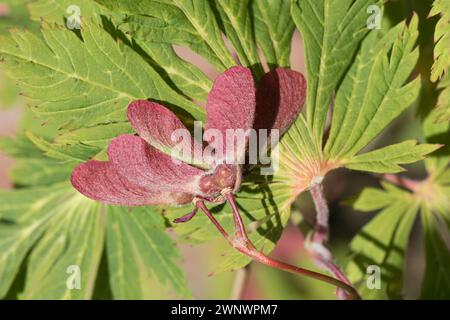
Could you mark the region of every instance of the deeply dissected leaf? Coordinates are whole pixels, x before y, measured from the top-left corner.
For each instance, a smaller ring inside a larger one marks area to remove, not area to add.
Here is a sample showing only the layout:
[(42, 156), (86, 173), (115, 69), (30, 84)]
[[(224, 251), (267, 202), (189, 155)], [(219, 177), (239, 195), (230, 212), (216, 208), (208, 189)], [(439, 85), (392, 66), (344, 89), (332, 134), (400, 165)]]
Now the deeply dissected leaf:
[(70, 123), (70, 128), (79, 128), (107, 122), (125, 120), (125, 107), (133, 100), (150, 98), (156, 100), (164, 99), (168, 103), (176, 105), (197, 116), (201, 113), (198, 107), (172, 90), (157, 73), (137, 54), (128, 47), (115, 42), (108, 33), (93, 23), (84, 23), (82, 31), (83, 40), (79, 39), (76, 34), (61, 27), (44, 25), (42, 31), (45, 41), (29, 32), (23, 31), (11, 33), (11, 37), (3, 37), (0, 46), (0, 56), (5, 59), (7, 72), (17, 81), (28, 98), (36, 102), (35, 112), (60, 124)]
[(417, 145), (417, 141), (409, 140), (404, 142), (396, 144), (356, 156), (344, 164), (346, 168), (370, 172), (383, 173), (397, 173), (405, 170), (397, 164), (404, 164), (413, 163), (424, 159), (424, 156), (436, 150), (441, 146), (426, 144)]
[(278, 66), (289, 67), (290, 63), (291, 41), (295, 27), (290, 12), (290, 1), (266, 0), (251, 0), (252, 5), (255, 34), (257, 43), (263, 52), (268, 64), (271, 69)]
[(51, 143), (30, 133), (29, 132), (28, 136), (33, 143), (40, 149), (49, 157), (71, 163), (76, 163), (82, 162), (93, 157), (98, 154), (101, 150), (101, 148), (94, 146), (79, 143), (71, 144), (57, 144)]
[(317, 143), (321, 143), (329, 106), (335, 90), (347, 68), (352, 62), (360, 42), (368, 32), (367, 23), (368, 16), (367, 9), (369, 5), (380, 4), (376, 0), (294, 0), (292, 4), (292, 16), (303, 37), (306, 57), (306, 64), (308, 76), (307, 119), (312, 128)]
[[(381, 212), (358, 233), (350, 244), (352, 259), (347, 267), (347, 274), (352, 282), (358, 284), (359, 292), (363, 298), (370, 299), (400, 298), (402, 294), (403, 274), (406, 253), (409, 236), (418, 209), (417, 205), (409, 193), (402, 191), (391, 186), (389, 193), (385, 193), (386, 201), (374, 206), (374, 198), (380, 198), (379, 190), (365, 189), (364, 198), (360, 198), (356, 203), (356, 209), (363, 209), (367, 211), (383, 208)], [(369, 277), (371, 275), (368, 271), (371, 266), (377, 268), (381, 271), (379, 278), (380, 288), (370, 286), (375, 285)]]
[(78, 194), (75, 194), (72, 198), (59, 200), (61, 203), (55, 211), (51, 221), (42, 237), (32, 251), (27, 266), (26, 286), (20, 295), (20, 299), (87, 299), (91, 298), (97, 274), (98, 267), (103, 248), (105, 214), (101, 204), (92, 202)]
[(162, 43), (153, 43), (149, 41), (140, 40), (134, 39), (139, 45), (158, 66), (155, 69), (162, 68), (163, 77), (169, 82), (173, 82), (177, 89), (185, 95), (194, 99), (205, 100), (208, 92), (209, 92), (212, 86), (212, 81), (198, 68), (194, 65), (180, 58), (172, 47), (171, 45)]
[(73, 168), (69, 165), (60, 163), (60, 161), (47, 158), (31, 141), (24, 136), (19, 136), (13, 139), (9, 138), (0, 138), (0, 150), (15, 158), (17, 162), (10, 174), (10, 178), (14, 184), (22, 186), (42, 186), (49, 185), (66, 180), (70, 175)]
[(442, 80), (439, 83), (437, 88), (441, 90), (438, 101), (437, 106), (436, 121), (439, 122), (443, 122), (445, 121), (450, 122), (450, 73), (446, 73)]
[(426, 266), (422, 286), (421, 299), (449, 299), (450, 295), (450, 276), (447, 271), (450, 267), (450, 248), (446, 245), (441, 236), (437, 224), (438, 223), (432, 212), (426, 206), (422, 206), (421, 219), (424, 231), (425, 250), (426, 258)]
[(58, 188), (53, 187), (41, 189), (18, 191), (0, 191), (0, 247), (1, 251), (0, 260), (0, 298), (4, 297), (13, 281), (24, 258), (30, 249), (43, 233), (53, 215), (66, 204), (55, 205), (54, 200), (61, 194), (59, 185)]
[(435, 16), (439, 14), (440, 18), (436, 26), (434, 37), (435, 41), (434, 56), (435, 60), (432, 68), (431, 79), (432, 81), (436, 81), (445, 73), (447, 73), (450, 66), (450, 2), (443, 0), (434, 0), (432, 9), (430, 12), (429, 16)]
[(418, 33), (417, 28), (418, 20), (416, 16), (410, 23), (409, 27), (399, 25), (390, 30), (385, 36), (374, 45), (377, 35), (373, 30), (363, 43), (361, 50), (339, 89), (336, 96), (330, 135), (325, 150), (329, 157), (338, 159), (353, 156), (364, 147), (404, 110), (409, 107), (418, 95), (420, 83), (419, 78), (404, 85), (413, 70), (418, 58), (418, 49), (414, 49)]
[(174, 259), (178, 259), (178, 254), (172, 241), (164, 231), (164, 221), (154, 210), (145, 208), (136, 208), (131, 211), (126, 208), (110, 207), (108, 211), (107, 245), (108, 261), (110, 268), (110, 281), (114, 297), (118, 299), (148, 299), (154, 295), (151, 278), (156, 277), (160, 282), (165, 284), (170, 283), (179, 295), (185, 297), (190, 296), (183, 273)]
[[(440, 174), (432, 174), (425, 180), (420, 182), (416, 181), (413, 190), (405, 191), (388, 183), (383, 183), (383, 189), (368, 188), (364, 190), (353, 205), (355, 209), (364, 211), (383, 210), (360, 231), (351, 242), (352, 259), (348, 265), (347, 270), (351, 280), (360, 284), (360, 293), (366, 298), (399, 298), (403, 297), (402, 272), (404, 267), (408, 238), (414, 219), (420, 210), (426, 252), (425, 263), (425, 274), (422, 280), (422, 292), (421, 297), (425, 299), (447, 299), (450, 295), (447, 276), (445, 271), (450, 264), (450, 249), (442, 239), (440, 230), (450, 229), (450, 181), (447, 170)], [(380, 268), (381, 274), (381, 289), (369, 286), (374, 284), (373, 277), (369, 272), (368, 266)], [(438, 219), (442, 221), (446, 223), (438, 223)]]
[(130, 25), (129, 29), (133, 30), (133, 36), (137, 39), (149, 41), (155, 43), (164, 43), (186, 45), (206, 58), (219, 70), (224, 70), (236, 64), (231, 55), (227, 49), (222, 39), (220, 30), (211, 7), (208, 1), (182, 0), (148, 0), (130, 1), (108, 0), (98, 0), (96, 1), (113, 11), (123, 12), (131, 15), (126, 21)]
[(238, 1), (230, 0), (216, 0), (210, 3), (213, 5), (221, 19), (222, 27), (226, 36), (232, 43), (242, 64), (251, 68), (256, 76), (259, 77), (263, 75), (264, 71), (262, 68), (258, 55), (254, 32), (253, 33), (252, 18), (250, 9), (251, 1), (249, 0)]

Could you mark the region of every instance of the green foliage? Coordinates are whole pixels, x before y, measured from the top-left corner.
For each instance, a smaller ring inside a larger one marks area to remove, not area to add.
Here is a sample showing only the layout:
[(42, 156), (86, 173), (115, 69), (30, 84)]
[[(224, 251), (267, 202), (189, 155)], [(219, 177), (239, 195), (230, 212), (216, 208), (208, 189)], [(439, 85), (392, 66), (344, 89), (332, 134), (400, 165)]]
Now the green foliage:
[(436, 45), (435, 44), (434, 52), (435, 60), (432, 68), (431, 79), (432, 81), (436, 81), (445, 73), (447, 73), (450, 66), (450, 2), (443, 0), (434, 0), (432, 9), (430, 12), (429, 16), (433, 16), (440, 15), (440, 18), (436, 26), (434, 37)]
[(182, 0), (164, 0), (160, 1), (150, 0), (129, 1), (109, 0), (96, 0), (101, 4), (107, 7), (112, 11), (123, 12), (132, 15), (125, 20), (129, 24), (135, 38), (145, 40), (156, 43), (163, 43), (185, 45), (206, 58), (216, 67), (220, 70), (224, 70), (236, 64), (231, 55), (224, 44), (217, 21), (210, 5), (208, 1)]
[(366, 26), (367, 16), (366, 10), (369, 5), (378, 3), (378, 1), (370, 0), (311, 0), (299, 1), (292, 1), (292, 17), (303, 35), (308, 75), (307, 108), (307, 119), (313, 130), (316, 140), (321, 143), (328, 110), (333, 93), (353, 59), (361, 40), (369, 30)]
[[(439, 225), (442, 224), (427, 206), (423, 206), (421, 213), (421, 219), (424, 231), (424, 237), (426, 256), (426, 268), (422, 284), (421, 299), (449, 299), (450, 295), (450, 279), (449, 275), (446, 271), (450, 266), (450, 252), (439, 230)], [(449, 191), (446, 195), (450, 195)], [(446, 225), (450, 228), (449, 224)]]
[[(409, 194), (391, 185), (385, 184), (386, 191), (381, 193), (378, 189), (365, 189), (354, 205), (357, 210), (369, 211), (382, 209), (380, 213), (365, 226), (352, 241), (350, 245), (352, 258), (347, 268), (347, 273), (353, 283), (359, 284), (359, 291), (363, 298), (370, 299), (401, 298), (403, 271), (405, 267), (405, 257), (410, 233), (417, 209), (417, 205), (411, 198)], [(381, 284), (381, 289), (373, 289), (368, 286), (367, 271), (368, 266), (378, 266), (381, 270), (380, 278)], [(377, 203), (376, 199), (383, 199)]]
[(264, 71), (259, 60), (258, 54), (253, 32), (252, 19), (250, 8), (251, 2), (250, 0), (237, 1), (229, 0), (217, 0), (213, 2), (221, 20), (222, 28), (225, 34), (232, 43), (241, 62), (247, 66), (251, 66), (254, 72), (258, 77), (262, 75)]
[(450, 121), (450, 74), (446, 73), (443, 78), (439, 81), (438, 85), (438, 89), (442, 90), (441, 91), (440, 93), (438, 102), (437, 107), (438, 110), (436, 116), (436, 121), (439, 122)]
[(252, 6), (254, 23), (255, 35), (257, 42), (263, 53), (270, 68), (274, 68), (278, 66), (290, 67), (290, 50), (292, 37), (295, 27), (290, 14), (290, 5), (289, 1), (266, 0), (252, 0)]
[(24, 31), (13, 32), (10, 37), (3, 37), (0, 42), (0, 55), (5, 61), (5, 69), (21, 86), (26, 96), (35, 102), (35, 112), (51, 120), (75, 129), (113, 121), (125, 120), (125, 109), (130, 102), (137, 99), (151, 98), (157, 100), (164, 100), (168, 103), (177, 105), (194, 114), (199, 114), (199, 108), (172, 90), (151, 66), (144, 61), (130, 48), (113, 40), (107, 32), (94, 23), (84, 22), (81, 34), (83, 41), (74, 33), (60, 27), (44, 23), (42, 27), (42, 36), (44, 40), (30, 32)]
[(425, 144), (417, 145), (417, 141), (411, 140), (407, 141), (365, 153), (354, 157), (345, 164), (345, 167), (356, 170), (380, 173), (397, 173), (405, 170), (397, 164), (407, 164), (416, 162), (424, 159), (425, 155), (431, 153), (441, 147), (438, 145)]
[[(442, 240), (435, 215), (441, 214), (448, 219), (450, 210), (450, 204), (448, 200), (450, 196), (449, 181), (444, 183), (438, 178), (431, 178), (418, 185), (414, 193), (408, 192), (388, 183), (383, 183), (383, 190), (372, 188), (366, 188), (352, 205), (356, 210), (367, 211), (381, 210), (376, 217), (363, 227), (361, 231), (355, 236), (350, 245), (352, 258), (347, 267), (348, 275), (353, 282), (359, 284), (359, 291), (365, 299), (398, 299), (403, 297), (403, 271), (405, 267), (409, 236), (416, 216), (420, 212), (425, 237), (424, 237), (426, 253), (426, 269), (422, 284), (422, 298), (427, 299), (433, 298), (448, 299), (450, 295), (450, 291), (445, 270), (450, 266), (449, 251)], [(369, 285), (370, 279), (366, 269), (371, 266), (378, 266), (381, 270), (381, 289), (371, 289)]]
[(179, 296), (184, 297), (190, 296), (185, 277), (176, 262), (179, 256), (170, 237), (164, 232), (165, 226), (164, 219), (153, 210), (148, 208), (137, 208), (133, 210), (117, 207), (109, 207), (107, 223), (107, 243), (108, 263), (110, 267), (110, 282), (113, 294), (116, 299), (147, 299), (154, 296), (154, 281), (152, 275), (164, 284), (170, 283)]
[(418, 50), (415, 46), (418, 34), (418, 20), (415, 16), (407, 28), (403, 23), (391, 30), (377, 42), (377, 32), (373, 32), (362, 42), (362, 47), (336, 95), (333, 117), (329, 139), (325, 150), (329, 157), (340, 159), (353, 156), (363, 148), (385, 128), (391, 121), (397, 117), (417, 99), (420, 83), (419, 78), (405, 84), (418, 60)]
[(432, 10), (429, 15), (434, 16), (439, 15), (439, 20), (437, 23), (434, 36), (435, 42), (434, 54), (435, 60), (432, 68), (431, 77), (432, 82), (440, 80), (437, 87), (442, 90), (439, 99), (438, 105), (439, 111), (436, 116), (436, 121), (450, 121), (450, 104), (449, 102), (450, 78), (449, 74), (450, 62), (450, 5), (449, 1), (437, 0), (433, 2)]
[[(172, 220), (192, 210), (192, 206), (173, 208), (146, 207), (133, 209), (108, 206), (88, 200), (74, 191), (67, 181), (74, 166), (91, 158), (106, 159), (105, 148), (113, 137), (133, 131), (126, 119), (125, 109), (135, 99), (156, 100), (169, 107), (187, 122), (204, 119), (204, 109), (196, 104), (204, 104), (213, 82), (198, 67), (180, 57), (176, 46), (186, 47), (203, 57), (220, 72), (236, 64), (251, 67), (256, 80), (264, 74), (259, 54), (261, 50), (269, 69), (290, 65), (291, 41), (296, 25), (301, 32), (305, 47), (308, 84), (306, 114), (300, 115), (273, 153), (279, 152), (280, 168), (273, 177), (258, 177), (256, 169), (245, 180), (237, 199), (251, 238), (257, 247), (268, 254), (272, 251), (290, 217), (290, 207), (299, 194), (332, 170), (340, 167), (378, 173), (395, 173), (403, 170), (402, 165), (419, 161), (448, 141), (448, 123), (435, 123), (436, 116), (443, 121), (448, 115), (448, 77), (440, 82), (441, 94), (440, 107), (427, 118), (424, 125), (426, 145), (411, 139), (371, 151), (370, 143), (393, 121), (417, 99), (421, 79), (411, 77), (418, 58), (418, 19), (415, 15), (408, 24), (403, 22), (388, 30), (369, 30), (366, 25), (369, 5), (382, 3), (375, 0), (212, 0), (153, 0), (123, 1), (115, 0), (77, 1), (82, 17), (81, 30), (70, 30), (64, 25), (72, 13), (68, 9), (73, 1), (37, 0), (29, 4), (31, 18), (36, 21), (42, 20), (40, 30), (16, 30), (0, 37), (0, 57), (3, 69), (19, 86), (29, 103), (34, 124), (16, 139), (0, 139), (0, 148), (19, 160), (11, 175), (17, 190), (0, 191), (0, 298), (7, 295), (27, 299), (91, 299), (98, 280), (97, 272), (104, 254), (113, 298), (149, 299), (164, 291), (182, 298), (191, 296), (185, 277), (178, 264), (179, 254), (174, 242), (164, 231)], [(365, 211), (382, 210), (351, 242), (352, 257), (348, 269), (351, 279), (361, 285), (361, 293), (368, 298), (401, 297), (402, 277), (409, 235), (418, 211), (424, 226), (427, 267), (421, 297), (449, 297), (447, 275), (436, 271), (439, 265), (448, 265), (449, 257), (438, 228), (440, 220), (450, 226), (450, 181), (448, 147), (434, 153), (425, 163), (429, 175), (422, 189), (409, 192), (385, 183), (382, 189), (366, 188), (354, 204), (355, 209)], [(189, 223), (172, 226), (180, 241), (201, 242), (220, 237), (204, 215), (199, 214)], [(436, 0), (434, 14), (441, 13), (435, 72), (440, 76), (447, 65), (445, 2)], [(231, 248), (217, 262), (216, 273), (244, 267), (250, 260)], [(382, 271), (382, 290), (368, 290), (365, 285), (366, 266), (378, 264)], [(231, 234), (233, 221), (231, 210), (223, 204), (210, 208), (219, 221)], [(81, 290), (69, 290), (66, 284), (67, 268), (72, 265), (81, 267)], [(11, 286), (18, 278), (25, 278), (24, 288)], [(332, 105), (331, 128), (325, 130)]]

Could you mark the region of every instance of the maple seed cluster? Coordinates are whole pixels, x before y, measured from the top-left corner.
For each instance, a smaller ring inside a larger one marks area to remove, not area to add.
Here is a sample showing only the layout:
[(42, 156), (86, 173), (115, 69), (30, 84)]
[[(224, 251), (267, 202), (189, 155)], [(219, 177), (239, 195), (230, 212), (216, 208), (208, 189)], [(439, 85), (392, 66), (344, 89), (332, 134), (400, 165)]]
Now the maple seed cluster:
[(239, 183), (241, 179), (241, 171), (239, 166), (235, 165), (219, 164), (215, 169), (213, 173), (203, 176), (200, 180), (199, 187), (201, 192), (206, 195), (212, 198), (216, 198), (227, 190), (234, 191), (239, 188)]

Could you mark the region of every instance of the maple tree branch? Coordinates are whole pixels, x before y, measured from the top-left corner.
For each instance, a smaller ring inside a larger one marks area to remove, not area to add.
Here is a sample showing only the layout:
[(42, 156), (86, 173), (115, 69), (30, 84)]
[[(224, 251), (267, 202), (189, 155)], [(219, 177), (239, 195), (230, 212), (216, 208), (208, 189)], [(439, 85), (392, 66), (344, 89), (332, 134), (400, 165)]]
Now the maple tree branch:
[[(350, 286), (353, 286), (345, 274), (334, 261), (335, 259), (332, 253), (325, 245), (328, 240), (329, 234), (329, 211), (322, 184), (320, 183), (314, 185), (309, 189), (316, 209), (316, 221), (313, 233), (312, 235), (306, 243), (306, 248), (317, 266), (332, 273), (336, 278)], [(337, 291), (337, 295), (341, 298), (347, 298), (347, 294), (339, 288)]]
[(235, 226), (236, 236), (232, 239), (207, 208), (202, 200), (197, 200), (196, 204), (207, 216), (228, 242), (237, 250), (254, 260), (275, 268), (293, 273), (307, 276), (333, 285), (347, 292), (347, 298), (352, 299), (360, 299), (358, 292), (350, 285), (340, 280), (321, 273), (298, 267), (279, 261), (269, 257), (263, 253), (257, 250), (247, 235), (244, 225), (235, 200), (231, 192), (223, 194), (228, 201), (233, 211), (233, 215)]

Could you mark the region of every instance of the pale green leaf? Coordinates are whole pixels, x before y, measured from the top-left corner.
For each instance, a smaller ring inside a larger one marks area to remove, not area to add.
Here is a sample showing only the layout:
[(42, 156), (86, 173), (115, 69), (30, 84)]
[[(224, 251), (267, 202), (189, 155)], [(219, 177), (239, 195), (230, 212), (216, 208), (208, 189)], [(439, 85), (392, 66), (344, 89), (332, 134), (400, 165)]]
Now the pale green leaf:
[(441, 91), (438, 98), (437, 107), (436, 122), (450, 122), (450, 73), (447, 73), (443, 78), (438, 84), (438, 87)]
[(79, 128), (101, 123), (126, 120), (125, 109), (131, 101), (138, 99), (164, 100), (167, 104), (172, 104), (182, 108), (194, 116), (202, 115), (200, 108), (171, 89), (153, 68), (136, 53), (128, 47), (113, 40), (108, 33), (93, 23), (83, 23), (82, 35), (83, 40), (79, 39), (76, 34), (62, 27), (44, 25), (42, 31), (45, 41), (27, 31), (13, 32), (10, 37), (2, 37), (0, 44), (0, 55), (6, 62), (5, 67), (8, 72), (20, 85), (25, 94), (36, 104), (34, 111), (54, 122), (62, 124), (70, 123), (70, 128)]
[(59, 24), (65, 24), (66, 20), (74, 14), (78, 12), (71, 10), (74, 6), (78, 7), (82, 20), (86, 21), (99, 13), (99, 7), (94, 1), (88, 0), (75, 0), (77, 1), (69, 0), (31, 0), (28, 6), (31, 19), (37, 21), (43, 20), (51, 22), (56, 22)]
[(450, 299), (450, 276), (448, 272), (450, 265), (450, 248), (446, 245), (441, 236), (437, 225), (437, 221), (432, 212), (424, 205), (421, 212), (421, 219), (424, 231), (425, 250), (426, 260), (426, 267), (422, 284), (421, 299)]
[[(418, 34), (417, 28), (419, 20), (415, 16), (410, 23), (409, 27), (401, 24), (391, 30), (380, 40), (376, 42), (377, 34), (373, 31), (364, 41), (361, 50), (339, 89), (336, 97), (330, 136), (326, 146), (326, 153), (332, 158), (338, 159), (353, 156), (363, 148), (375, 137), (394, 119), (414, 102), (418, 94), (420, 85), (420, 78), (405, 84), (411, 73), (417, 61), (419, 52), (414, 48)], [(403, 28), (403, 32), (399, 33)]]
[(253, 30), (252, 19), (258, 19), (257, 13), (254, 17), (251, 14), (251, 0), (243, 0), (239, 1), (231, 0), (214, 0), (211, 4), (218, 14), (220, 16), (222, 28), (226, 36), (232, 43), (236, 51), (242, 65), (246, 66), (251, 68), (257, 78), (261, 77), (264, 72), (259, 59)]
[(198, 53), (206, 58), (220, 70), (224, 70), (236, 64), (224, 43), (213, 11), (208, 1), (182, 0), (148, 0), (130, 1), (108, 0), (98, 0), (96, 1), (105, 6), (113, 12), (123, 12), (131, 15), (125, 21), (130, 25), (128, 29), (133, 30), (133, 37), (139, 40), (144, 40), (156, 43), (164, 43), (186, 45)]
[[(360, 294), (366, 299), (382, 299), (391, 298), (398, 299), (402, 297), (403, 277), (403, 271), (405, 267), (405, 258), (409, 237), (418, 209), (416, 202), (411, 198), (407, 192), (397, 189), (397, 195), (403, 193), (403, 197), (389, 197), (388, 192), (386, 195), (389, 199), (384, 201), (385, 208), (373, 219), (355, 236), (350, 244), (352, 258), (348, 265), (346, 270), (350, 280), (357, 285)], [(372, 284), (372, 279), (368, 278), (373, 275), (367, 271), (369, 266), (378, 267), (381, 272), (379, 280), (381, 285), (380, 289), (374, 288), (370, 288), (368, 284)], [(364, 198), (357, 200), (358, 207), (368, 209), (377, 207), (372, 200), (365, 193)], [(380, 198), (380, 196), (377, 191), (377, 197)], [(361, 203), (365, 200), (369, 201), (365, 203)]]
[(416, 140), (409, 140), (403, 142), (369, 152), (353, 157), (349, 160), (344, 162), (344, 166), (350, 169), (379, 173), (397, 173), (405, 170), (399, 165), (413, 163), (424, 159), (424, 156), (438, 149), (440, 145), (423, 144), (418, 145)]
[[(409, 198), (409, 194), (405, 194), (402, 190), (395, 188), (389, 192), (387, 192), (384, 190), (376, 188), (364, 188), (364, 189), (353, 204), (353, 208), (360, 211), (368, 212), (385, 208), (395, 201), (406, 200)], [(392, 186), (386, 183), (382, 185), (386, 189)]]
[(355, 54), (361, 41), (368, 32), (367, 23), (368, 16), (367, 9), (370, 5), (379, 3), (379, 1), (369, 0), (293, 0), (291, 9), (293, 18), (303, 37), (306, 57), (305, 56), (308, 78), (307, 101), (307, 119), (313, 130), (317, 143), (321, 144), (323, 132), (330, 103), (335, 90), (346, 70), (354, 59)]
[(95, 147), (102, 148), (106, 145), (114, 138), (122, 134), (132, 134), (134, 131), (131, 126), (129, 122), (120, 122), (116, 123), (108, 123), (96, 125), (91, 127), (87, 127), (68, 131), (64, 132), (55, 138), (54, 141), (57, 144), (75, 144), (79, 143), (90, 146)]
[(96, 155), (102, 151), (102, 148), (91, 145), (84, 144), (80, 143), (51, 143), (42, 138), (38, 137), (32, 133), (28, 133), (28, 136), (33, 143), (49, 157), (52, 158), (71, 163), (79, 163), (92, 158)]
[(62, 164), (56, 160), (48, 159), (23, 159), (17, 160), (17, 164), (15, 165), (10, 173), (10, 178), (16, 185), (23, 186), (40, 186), (49, 185), (58, 182), (65, 181), (70, 177), (73, 167), (66, 164)]
[(435, 41), (434, 56), (435, 60), (432, 68), (431, 77), (431, 81), (436, 81), (445, 73), (447, 73), (450, 66), (450, 2), (445, 0), (434, 0), (432, 9), (430, 12), (429, 16), (434, 16), (439, 14), (440, 18), (436, 25), (434, 36)]
[(439, 150), (435, 152), (429, 157), (425, 160), (425, 164), (428, 172), (433, 176), (439, 176), (449, 169), (450, 161), (450, 122), (446, 122), (436, 123), (436, 116), (440, 110), (436, 109), (432, 110), (424, 120), (422, 127), (423, 127), (424, 135), (427, 142), (431, 143), (435, 143), (444, 144), (444, 147)]
[[(27, 273), (24, 291), (20, 294), (20, 298), (25, 300), (36, 299), (89, 299), (92, 295), (97, 274), (98, 267), (103, 248), (105, 215), (102, 205), (92, 201), (72, 191), (68, 191), (67, 195), (72, 193), (73, 197), (63, 199), (43, 236), (34, 248), (30, 256), (27, 267)], [(77, 276), (79, 276), (79, 287), (70, 287), (77, 285)]]
[(290, 1), (266, 0), (251, 0), (252, 4), (253, 16), (256, 41), (263, 52), (270, 69), (281, 66), (282, 67), (290, 67), (291, 42), (295, 26), (292, 20), (290, 12)]
[(198, 99), (204, 101), (212, 86), (212, 81), (196, 66), (180, 58), (174, 50), (171, 45), (163, 43), (154, 43), (147, 41), (135, 40), (139, 45), (148, 55), (150, 60), (154, 60), (157, 65), (155, 68), (158, 70), (158, 68), (162, 69), (161, 73), (167, 82), (172, 82), (176, 89), (185, 95), (194, 99)]
[(158, 289), (154, 287), (152, 279), (154, 277), (164, 284), (170, 284), (180, 296), (186, 297), (190, 296), (186, 281), (182, 272), (177, 264), (179, 258), (178, 253), (172, 241), (164, 231), (165, 226), (163, 218), (150, 208), (138, 208), (131, 210), (119, 207), (109, 207), (108, 212), (107, 245), (108, 261), (110, 268), (110, 282), (114, 297), (118, 299), (148, 299), (152, 297), (158, 297)]
[(50, 220), (65, 204), (61, 203), (55, 205), (55, 199), (61, 195), (61, 185), (57, 188), (53, 187), (41, 189), (37, 189), (32, 192), (28, 190), (22, 191), (0, 191), (0, 262), (0, 298), (4, 297), (13, 281), (23, 260), (30, 249), (43, 233)]

